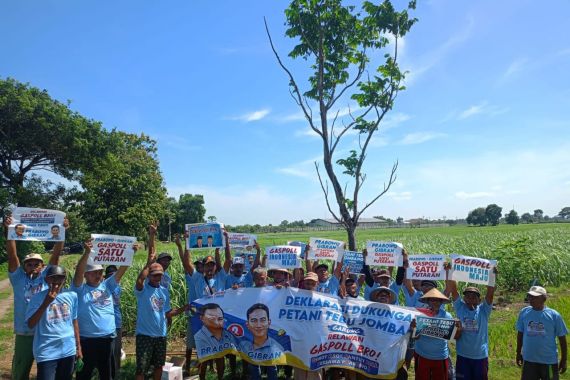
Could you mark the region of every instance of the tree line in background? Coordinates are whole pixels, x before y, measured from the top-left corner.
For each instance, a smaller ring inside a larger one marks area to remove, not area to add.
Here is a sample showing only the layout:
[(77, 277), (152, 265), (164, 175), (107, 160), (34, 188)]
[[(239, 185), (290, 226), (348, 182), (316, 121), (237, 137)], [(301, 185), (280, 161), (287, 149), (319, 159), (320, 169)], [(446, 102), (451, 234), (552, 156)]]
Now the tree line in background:
[(466, 222), (471, 225), (485, 226), (490, 225), (495, 226), (502, 222), (507, 224), (516, 225), (520, 223), (535, 223), (559, 221), (563, 221), (570, 220), (570, 207), (564, 207), (556, 216), (552, 217), (544, 214), (543, 210), (539, 209), (534, 210), (532, 214), (529, 212), (524, 213), (519, 217), (518, 213), (513, 209), (502, 217), (502, 208), (495, 204), (491, 204), (486, 207), (480, 207), (470, 211), (466, 219)]
[[(11, 205), (57, 209), (66, 212), (72, 226), (67, 233), (67, 241), (82, 241), (91, 232), (144, 237), (147, 221), (158, 218), (163, 221), (161, 239), (168, 236), (164, 226), (173, 228), (177, 233), (182, 230), (181, 223), (202, 222), (205, 214), (203, 195), (184, 194), (177, 200), (168, 197), (159, 166), (156, 141), (143, 134), (131, 134), (116, 129), (106, 130), (100, 122), (88, 119), (69, 108), (70, 101), (65, 104), (51, 98), (47, 92), (9, 78), (0, 80), (0, 211), (3, 215)], [(5, 255), (0, 251), (0, 262)], [(5, 248), (1, 243), (0, 250)]]

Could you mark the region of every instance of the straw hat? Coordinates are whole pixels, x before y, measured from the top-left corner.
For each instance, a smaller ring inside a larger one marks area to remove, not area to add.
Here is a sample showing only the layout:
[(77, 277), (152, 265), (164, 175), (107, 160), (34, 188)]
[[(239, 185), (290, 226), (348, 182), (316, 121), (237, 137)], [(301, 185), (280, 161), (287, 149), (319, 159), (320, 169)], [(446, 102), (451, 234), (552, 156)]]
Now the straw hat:
[(447, 297), (437, 289), (433, 288), (425, 294), (420, 298), (419, 297), (419, 302), (426, 303), (428, 303), (427, 299), (438, 299), (442, 300), (442, 303), (449, 303), (450, 301), (448, 297)]
[(289, 277), (291, 274), (287, 269), (283, 268), (273, 268), (268, 270), (268, 275), (272, 276), (274, 272), (281, 272), (286, 273)]

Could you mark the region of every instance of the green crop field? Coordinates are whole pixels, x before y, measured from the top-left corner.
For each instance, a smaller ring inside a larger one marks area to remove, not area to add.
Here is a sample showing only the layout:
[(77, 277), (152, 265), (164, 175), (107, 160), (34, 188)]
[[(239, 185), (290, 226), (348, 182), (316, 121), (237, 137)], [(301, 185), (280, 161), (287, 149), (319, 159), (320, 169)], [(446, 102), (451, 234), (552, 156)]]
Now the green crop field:
[[(566, 322), (570, 324), (570, 293), (565, 286), (570, 283), (570, 224), (540, 224), (512, 226), (502, 225), (495, 227), (456, 227), (362, 230), (357, 233), (359, 248), (368, 240), (401, 241), (410, 253), (456, 253), (499, 260), (499, 273), (496, 299), (498, 306), (491, 316), (489, 333), (490, 341), (490, 367), (491, 379), (515, 379), (520, 375), (514, 360), (516, 334), (514, 326), (518, 312), (524, 305), (524, 293), (533, 280), (545, 286), (552, 294), (547, 304), (561, 313)], [(138, 272), (146, 260), (146, 252), (141, 251), (136, 254), (134, 266), (129, 269), (122, 280), (123, 291), (122, 302), (124, 330), (129, 335), (133, 334), (136, 321), (136, 302), (132, 291)], [(174, 243), (158, 243), (157, 252), (168, 251), (175, 257), (169, 269), (173, 280), (171, 291), (172, 307), (186, 304), (186, 286), (180, 261)], [(346, 234), (342, 231), (319, 231), (315, 232), (258, 234), (258, 240), (262, 248), (272, 245), (283, 244), (290, 240), (308, 241), (309, 237), (318, 237), (345, 240)], [(186, 318), (182, 316), (175, 318), (169, 334), (173, 339), (185, 334)], [(62, 264), (72, 271), (80, 255), (62, 256)], [(208, 250), (194, 252), (194, 259), (210, 254)], [(126, 365), (130, 372), (133, 365)], [(561, 378), (570, 378), (566, 374)]]

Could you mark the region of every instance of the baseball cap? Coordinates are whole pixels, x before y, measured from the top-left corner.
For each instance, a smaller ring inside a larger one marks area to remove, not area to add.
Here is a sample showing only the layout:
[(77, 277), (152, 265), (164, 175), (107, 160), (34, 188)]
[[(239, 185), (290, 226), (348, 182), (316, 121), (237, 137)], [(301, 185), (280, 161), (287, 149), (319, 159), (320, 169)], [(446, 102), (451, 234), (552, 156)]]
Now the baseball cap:
[(161, 252), (163, 253), (160, 253), (157, 259), (157, 261), (162, 259), (164, 258), (168, 258), (172, 260), (172, 255), (170, 253), (166, 252)]
[(326, 269), (327, 271), (328, 269), (328, 265), (324, 263), (322, 263), (318, 265), (313, 269), (316, 271), (317, 271), (322, 268)]
[(85, 273), (94, 271), (103, 270), (103, 266), (99, 264), (87, 264), (86, 266)]
[(27, 255), (26, 255), (23, 261), (25, 263), (26, 261), (33, 260), (38, 260), (42, 262), (42, 264), (44, 260), (43, 260), (42, 256), (36, 253), (31, 253)]
[(308, 280), (312, 280), (316, 282), (318, 282), (318, 275), (314, 272), (308, 272), (304, 277), (304, 281)]
[(105, 269), (105, 275), (108, 276), (114, 273), (118, 270), (116, 266), (114, 265), (108, 265)]
[(150, 275), (157, 274), (163, 274), (164, 272), (163, 268), (162, 267), (159, 263), (153, 263), (149, 268), (149, 273)]
[(232, 265), (244, 265), (244, 258), (242, 257), (234, 257), (232, 261)]
[(56, 265), (51, 265), (47, 268), (46, 273), (46, 279), (47, 277), (58, 276), (66, 276), (66, 272), (65, 270), (62, 266)]
[(528, 292), (527, 293), (528, 295), (535, 296), (547, 296), (547, 292), (546, 289), (540, 286), (532, 286)]
[(432, 286), (434, 288), (438, 288), (437, 284), (438, 283), (432, 280), (422, 280), (421, 282), (421, 286), (427, 286), (425, 285)]
[(468, 287), (466, 287), (463, 291), (464, 296), (467, 293), (474, 293), (480, 296), (480, 292), (478, 288), (470, 286)]
[(374, 277), (386, 277), (391, 278), (391, 276), (388, 270), (384, 269), (380, 269), (382, 270), (375, 271), (373, 274)]

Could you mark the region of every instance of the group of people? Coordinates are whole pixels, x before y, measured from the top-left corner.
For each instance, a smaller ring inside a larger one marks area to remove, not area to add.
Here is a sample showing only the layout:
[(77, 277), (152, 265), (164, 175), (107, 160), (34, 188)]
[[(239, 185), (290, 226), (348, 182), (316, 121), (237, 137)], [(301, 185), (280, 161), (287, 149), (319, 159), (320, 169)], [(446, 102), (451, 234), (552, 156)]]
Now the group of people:
[[(487, 379), (489, 350), (488, 329), (495, 288), (489, 285), (483, 297), (478, 287), (465, 287), (460, 295), (456, 281), (446, 280), (443, 292), (439, 290), (439, 282), (428, 280), (419, 281), (406, 279), (407, 256), (404, 250), (404, 265), (398, 268), (393, 279), (391, 268), (375, 270), (365, 264), (361, 275), (353, 276), (337, 262), (330, 275), (328, 264), (305, 259), (306, 270), (266, 269), (259, 245), (255, 243), (256, 255), (249, 269), (245, 271), (245, 258), (240, 256), (232, 258), (229, 243), (224, 247), (224, 263), (217, 248), (214, 255), (194, 261), (189, 250), (183, 248), (181, 236), (175, 235), (178, 254), (184, 268), (188, 295), (187, 303), (176, 308), (171, 305), (169, 292), (172, 280), (167, 270), (174, 257), (166, 251), (157, 255), (155, 245), (157, 226), (151, 223), (149, 229), (147, 261), (137, 278), (134, 291), (137, 302), (136, 347), (136, 379), (143, 379), (152, 368), (154, 379), (160, 379), (166, 358), (167, 332), (172, 318), (180, 314), (197, 312), (204, 326), (212, 326), (218, 332), (194, 331), (189, 319), (186, 337), (187, 371), (193, 366), (192, 353), (200, 339), (223, 341), (225, 333), (223, 311), (214, 303), (208, 303), (194, 311), (189, 305), (196, 299), (210, 296), (227, 289), (243, 287), (293, 287), (344, 298), (356, 298), (384, 304), (403, 304), (431, 317), (454, 319), (444, 305), (452, 303), (457, 318), (455, 375), (457, 379)], [(14, 291), (14, 319), (15, 347), (12, 365), (12, 379), (28, 379), (33, 360), (37, 361), (38, 379), (70, 379), (75, 371), (78, 379), (90, 379), (96, 367), (100, 379), (116, 379), (119, 373), (122, 331), (120, 306), (121, 280), (128, 267), (102, 266), (88, 262), (92, 244), (88, 240), (76, 268), (70, 288), (65, 287), (67, 271), (58, 263), (64, 242), (56, 242), (46, 267), (41, 254), (28, 254), (20, 264), (15, 240), (7, 239), (9, 277)], [(521, 310), (517, 323), (516, 362), (522, 369), (522, 380), (555, 379), (566, 370), (566, 326), (560, 314), (546, 306), (547, 291), (539, 286), (533, 286), (528, 293), (530, 306)], [(398, 371), (397, 379), (407, 379), (407, 371), (413, 359), (416, 379), (448, 380), (452, 375), (448, 341), (427, 336), (420, 336), (410, 340), (404, 363)], [(257, 304), (248, 309), (246, 325), (253, 335), (253, 342), (247, 342), (258, 349), (274, 344), (266, 334), (270, 321), (267, 305)], [(361, 374), (347, 369), (329, 368), (325, 371), (313, 371), (285, 366), (285, 376), (297, 379), (322, 379), (326, 372), (332, 378), (364, 378)], [(242, 376), (258, 380), (264, 373), (270, 380), (277, 379), (277, 367), (254, 365), (243, 360)], [(215, 365), (218, 378), (222, 379), (225, 369), (225, 357), (199, 363), (199, 379), (205, 379), (207, 371)], [(236, 356), (227, 355), (233, 379), (237, 377)], [(4, 224), (6, 237), (11, 218), (5, 217)], [(559, 361), (556, 338), (559, 342), (561, 357)]]

